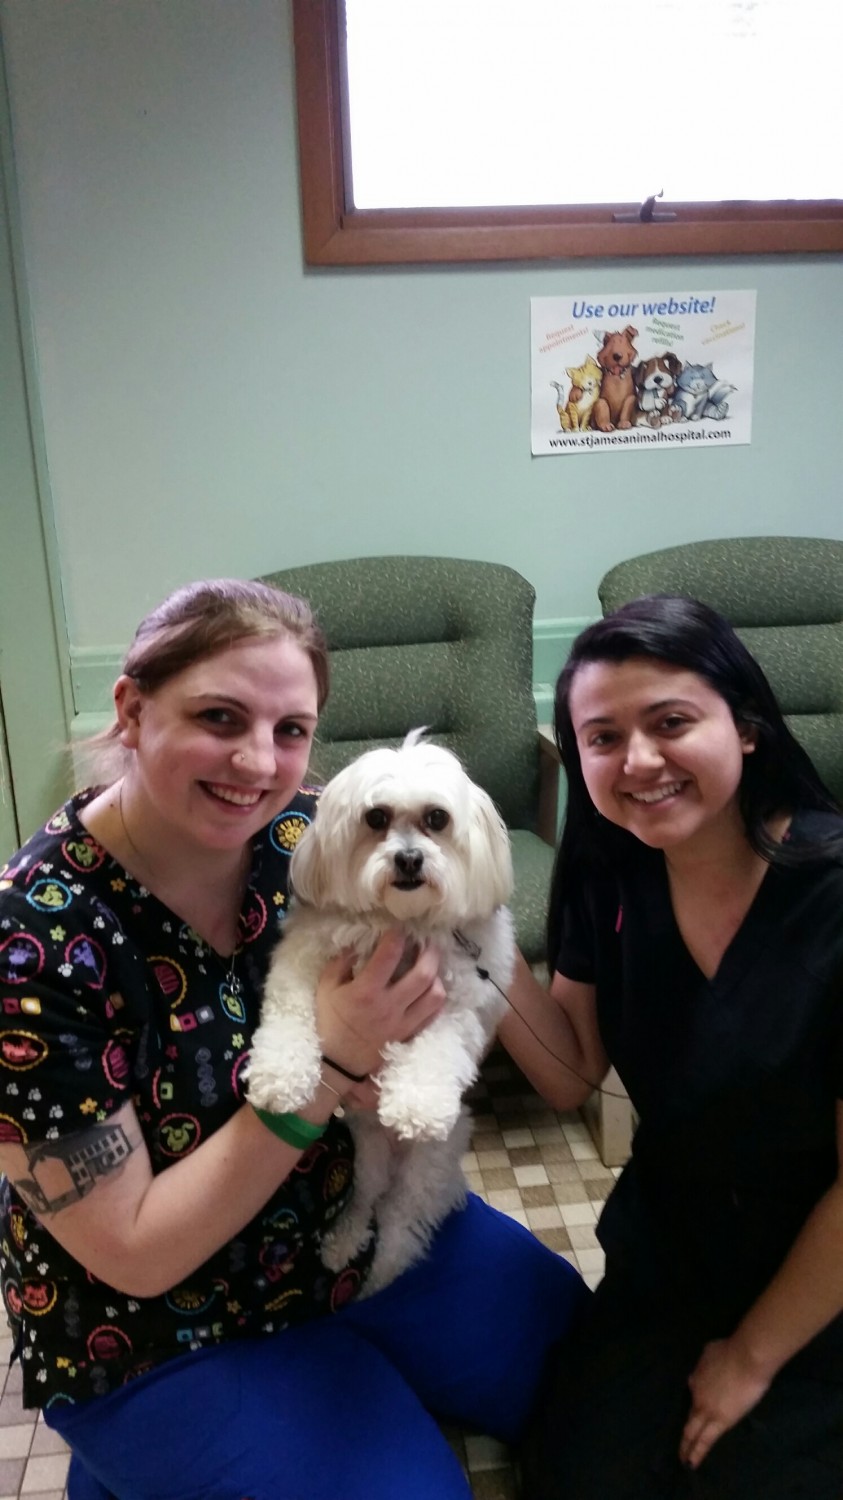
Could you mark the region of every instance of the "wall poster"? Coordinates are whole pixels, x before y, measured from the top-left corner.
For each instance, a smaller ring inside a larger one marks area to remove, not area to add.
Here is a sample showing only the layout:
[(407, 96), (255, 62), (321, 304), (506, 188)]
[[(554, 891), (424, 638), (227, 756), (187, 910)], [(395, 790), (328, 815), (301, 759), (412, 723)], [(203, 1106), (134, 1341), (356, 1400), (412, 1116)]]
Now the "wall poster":
[(754, 360), (755, 291), (696, 291), (531, 298), (532, 454), (537, 455), (628, 449), (692, 451), (702, 445), (718, 447), (750, 443)]

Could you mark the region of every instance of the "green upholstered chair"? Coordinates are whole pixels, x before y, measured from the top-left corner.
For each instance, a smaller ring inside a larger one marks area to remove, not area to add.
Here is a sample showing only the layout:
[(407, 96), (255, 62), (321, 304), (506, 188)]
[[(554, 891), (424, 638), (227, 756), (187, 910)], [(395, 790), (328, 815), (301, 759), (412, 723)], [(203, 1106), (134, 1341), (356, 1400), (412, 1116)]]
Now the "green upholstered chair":
[(456, 753), (473, 779), (490, 793), (511, 833), (515, 874), (513, 909), (519, 944), (530, 963), (544, 957), (544, 923), (553, 857), (555, 799), (552, 786), (541, 787), (541, 757), (532, 687), (532, 638), (534, 589), (520, 574), (503, 565), (465, 560), (417, 556), (384, 556), (305, 565), (267, 574), (263, 580), (310, 600), (328, 640), (333, 682), (311, 762), (314, 775), (325, 780), (359, 754), (378, 745), (396, 745), (412, 727), (427, 725), (432, 738)]
[(633, 598), (655, 593), (673, 593), (700, 598), (727, 618), (761, 664), (795, 735), (808, 751), (829, 788), (843, 801), (843, 541), (817, 538), (764, 536), (692, 542), (634, 557), (615, 566), (603, 577), (597, 592), (605, 615)]

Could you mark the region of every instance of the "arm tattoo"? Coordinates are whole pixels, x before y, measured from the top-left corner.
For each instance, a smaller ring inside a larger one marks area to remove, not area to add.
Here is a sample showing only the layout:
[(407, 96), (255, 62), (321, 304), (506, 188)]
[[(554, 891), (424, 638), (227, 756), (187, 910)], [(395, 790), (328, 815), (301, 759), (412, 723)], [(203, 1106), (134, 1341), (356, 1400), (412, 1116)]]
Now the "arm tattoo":
[(61, 1138), (22, 1146), (26, 1156), (30, 1176), (13, 1179), (14, 1187), (30, 1209), (40, 1216), (56, 1213), (90, 1193), (99, 1180), (121, 1170), (127, 1158), (135, 1148), (122, 1125), (111, 1119)]

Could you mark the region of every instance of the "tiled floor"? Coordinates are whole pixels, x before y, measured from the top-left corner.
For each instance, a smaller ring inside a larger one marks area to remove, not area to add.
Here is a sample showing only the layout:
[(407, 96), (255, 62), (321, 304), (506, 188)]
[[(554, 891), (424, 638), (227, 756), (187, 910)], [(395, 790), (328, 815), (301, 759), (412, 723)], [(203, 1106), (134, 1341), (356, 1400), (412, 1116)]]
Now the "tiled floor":
[[(604, 1167), (580, 1116), (553, 1113), (533, 1093), (505, 1054), (496, 1050), (487, 1061), (480, 1081), (470, 1098), (476, 1122), (471, 1150), (464, 1163), (469, 1184), (480, 1196), (531, 1229), (547, 1245), (570, 1260), (593, 1287), (602, 1275), (603, 1257), (594, 1233), (597, 1214), (620, 1169)], [(23, 1411), (20, 1399), (20, 1367), (9, 1369), (0, 1397), (0, 1500), (64, 1500), (68, 1457), (62, 1441), (31, 1411)], [(449, 1431), (448, 1436), (469, 1472), (475, 1500), (516, 1500), (516, 1480), (507, 1451), (488, 1437)], [(0, 1337), (0, 1369), (7, 1370), (12, 1340)]]

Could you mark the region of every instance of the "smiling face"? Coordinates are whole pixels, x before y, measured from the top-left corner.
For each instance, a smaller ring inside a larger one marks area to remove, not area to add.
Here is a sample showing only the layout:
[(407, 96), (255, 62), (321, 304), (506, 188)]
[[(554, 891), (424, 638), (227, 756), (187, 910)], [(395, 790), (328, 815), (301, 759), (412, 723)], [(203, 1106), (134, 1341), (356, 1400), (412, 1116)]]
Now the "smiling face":
[(601, 661), (584, 664), (576, 673), (570, 691), (570, 708), (585, 785), (595, 806), (602, 815), (652, 847), (670, 851), (715, 848), (718, 838), (744, 834), (737, 798), (745, 756), (755, 748), (751, 732), (738, 728), (724, 699), (698, 674), (653, 658), (637, 657), (621, 662)]
[(124, 786), (133, 828), (144, 829), (147, 848), (155, 837), (164, 844), (175, 838), (211, 851), (239, 848), (291, 801), (305, 774), (317, 717), (317, 685), (308, 655), (287, 636), (247, 638), (183, 670), (148, 695), (129, 677), (121, 677), (114, 692), (122, 745), (135, 753)]
[(397, 749), (381, 748), (370, 750), (336, 774), (320, 796), (319, 814), (296, 847), (292, 863), (292, 882), (300, 902), (367, 916), (388, 916), (433, 930), (438, 926), (449, 930), (471, 920), (485, 919), (510, 897), (512, 885), (511, 853), (506, 829), (489, 796), (467, 776), (458, 759), (443, 747), (426, 742), (406, 743)]

